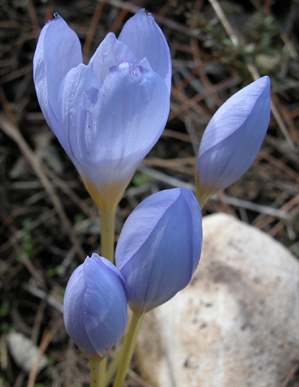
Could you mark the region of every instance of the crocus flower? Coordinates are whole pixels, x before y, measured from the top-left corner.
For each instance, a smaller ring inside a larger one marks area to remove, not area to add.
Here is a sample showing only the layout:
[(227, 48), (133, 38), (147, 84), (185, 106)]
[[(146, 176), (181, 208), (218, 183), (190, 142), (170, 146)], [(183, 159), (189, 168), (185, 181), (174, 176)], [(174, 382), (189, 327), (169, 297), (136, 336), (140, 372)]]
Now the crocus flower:
[(156, 193), (147, 198), (133, 211), (124, 224), (116, 249), (116, 264), (128, 284), (130, 291), (129, 305), (134, 312), (139, 313), (146, 312), (166, 302), (189, 283), (200, 259), (202, 239), (202, 227), (201, 210), (193, 193), (188, 188), (177, 188)]
[(82, 64), (81, 46), (77, 36), (59, 15), (45, 25), (41, 32), (34, 57), (34, 81), (38, 99), (42, 110), (48, 124), (80, 173), (88, 191), (100, 209), (113, 208), (119, 201), (137, 166), (154, 145), (162, 133), (169, 113), (171, 80), (171, 65), (170, 52), (165, 37), (152, 16), (141, 10), (126, 23), (118, 39), (110, 32), (99, 46), (88, 65)]
[(128, 288), (121, 274), (110, 261), (95, 254), (93, 254), (91, 258), (87, 257), (84, 262), (73, 273), (68, 283), (64, 298), (64, 322), (68, 334), (86, 355), (90, 357), (97, 354), (101, 357), (105, 357), (108, 351), (123, 335), (126, 327), (127, 319), (127, 302), (129, 294)]
[(195, 175), (197, 191), (197, 196), (201, 205), (202, 205), (213, 195), (237, 181), (249, 168), (253, 162), (262, 144), (269, 124), (270, 116), (270, 77), (264, 76), (244, 88), (235, 94), (224, 103), (216, 112), (209, 123), (204, 133), (200, 146)]

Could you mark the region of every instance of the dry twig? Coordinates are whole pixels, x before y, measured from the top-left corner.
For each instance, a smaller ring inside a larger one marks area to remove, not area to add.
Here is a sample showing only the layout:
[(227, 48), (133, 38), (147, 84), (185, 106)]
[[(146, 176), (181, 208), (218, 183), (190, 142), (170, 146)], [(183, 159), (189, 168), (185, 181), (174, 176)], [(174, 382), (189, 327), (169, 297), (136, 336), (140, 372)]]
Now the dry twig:
[(0, 126), (5, 133), (16, 142), (25, 156), (32, 166), (35, 172), (39, 178), (50, 198), (58, 215), (69, 234), (72, 243), (76, 246), (78, 253), (83, 260), (85, 256), (84, 250), (83, 251), (77, 236), (76, 236), (71, 223), (67, 217), (64, 210), (62, 205), (50, 182), (46, 176), (42, 168), (42, 163), (34, 154), (22, 136), (18, 128), (9, 121), (8, 121), (4, 115), (0, 115)]

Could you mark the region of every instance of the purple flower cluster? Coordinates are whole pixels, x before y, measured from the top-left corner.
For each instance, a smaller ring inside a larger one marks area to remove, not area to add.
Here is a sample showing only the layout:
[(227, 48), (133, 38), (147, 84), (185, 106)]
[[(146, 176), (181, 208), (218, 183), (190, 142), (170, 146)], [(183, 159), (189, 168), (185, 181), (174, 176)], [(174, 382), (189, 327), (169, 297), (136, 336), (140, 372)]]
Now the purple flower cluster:
[[(94, 254), (74, 271), (67, 286), (64, 301), (64, 316), (67, 332), (88, 357), (98, 354), (102, 358), (107, 352), (124, 334), (127, 322), (127, 303), (135, 313), (144, 313), (166, 302), (189, 283), (200, 259), (202, 243), (202, 221), (199, 203), (203, 205), (213, 195), (239, 179), (248, 169), (257, 155), (268, 127), (270, 116), (270, 77), (263, 77), (238, 92), (219, 108), (206, 129), (200, 146), (195, 175), (198, 202), (189, 189), (181, 188), (162, 191), (147, 198), (129, 216), (122, 230), (116, 249), (116, 266), (103, 257)], [(34, 58), (34, 81), (39, 102), (46, 120), (79, 172), (91, 196), (100, 210), (116, 207), (137, 166), (158, 140), (166, 124), (170, 103), (171, 81), (171, 61), (169, 48), (162, 32), (151, 15), (141, 10), (126, 23), (118, 38), (110, 32), (100, 45), (87, 65), (83, 64), (79, 39), (59, 15), (44, 27), (40, 36)]]

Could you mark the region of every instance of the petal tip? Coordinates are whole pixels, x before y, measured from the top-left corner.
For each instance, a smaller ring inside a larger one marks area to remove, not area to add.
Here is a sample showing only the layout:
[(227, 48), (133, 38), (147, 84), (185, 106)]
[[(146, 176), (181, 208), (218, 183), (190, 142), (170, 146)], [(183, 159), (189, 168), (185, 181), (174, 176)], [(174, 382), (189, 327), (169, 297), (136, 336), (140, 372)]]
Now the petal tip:
[(266, 93), (270, 93), (271, 87), (271, 80), (269, 76), (267, 75), (258, 79), (249, 85), (247, 86), (258, 87), (256, 88), (260, 87), (261, 93), (266, 92)]

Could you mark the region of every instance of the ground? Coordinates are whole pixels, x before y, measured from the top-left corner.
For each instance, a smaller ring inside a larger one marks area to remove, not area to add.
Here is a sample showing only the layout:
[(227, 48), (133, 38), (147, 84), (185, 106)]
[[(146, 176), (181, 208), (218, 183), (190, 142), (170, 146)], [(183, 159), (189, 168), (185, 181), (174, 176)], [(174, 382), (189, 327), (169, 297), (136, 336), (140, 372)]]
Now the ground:
[[(41, 27), (58, 12), (77, 33), (82, 43), (84, 58), (86, 63), (109, 30), (118, 34), (125, 21), (142, 7), (152, 13), (165, 34), (170, 46), (173, 63), (173, 83), (170, 116), (162, 137), (138, 169), (118, 209), (116, 231), (118, 236), (124, 220), (142, 199), (159, 190), (176, 186), (194, 186), (193, 174), (199, 142), (206, 125), (219, 106), (234, 93), (261, 75), (270, 75), (272, 83), (272, 118), (263, 146), (252, 167), (242, 179), (208, 202), (203, 211), (203, 215), (220, 211), (229, 213), (265, 231), (289, 248), (295, 256), (299, 257), (299, 196), (298, 192), (299, 166), (298, 142), (299, 106), (299, 64), (298, 60), (299, 32), (299, 2), (294, 0), (190, 1), (141, 0), (129, 3), (118, 0), (95, 1), (89, 0), (62, 1), (2, 0), (0, 6), (0, 97), (2, 108), (0, 112), (0, 198), (1, 204), (0, 265), (1, 367), (0, 386), (22, 387), (26, 386), (88, 386), (89, 371), (87, 361), (65, 333), (61, 311), (64, 290), (69, 276), (87, 255), (100, 250), (100, 228), (96, 210), (75, 169), (45, 122), (36, 98), (32, 76), (32, 59)], [(11, 355), (5, 340), (11, 330), (22, 333), (48, 357), (49, 365), (43, 372), (26, 374)], [(126, 386), (149, 386), (139, 375), (133, 363)], [(282, 381), (282, 387), (298, 386), (298, 363)]]

